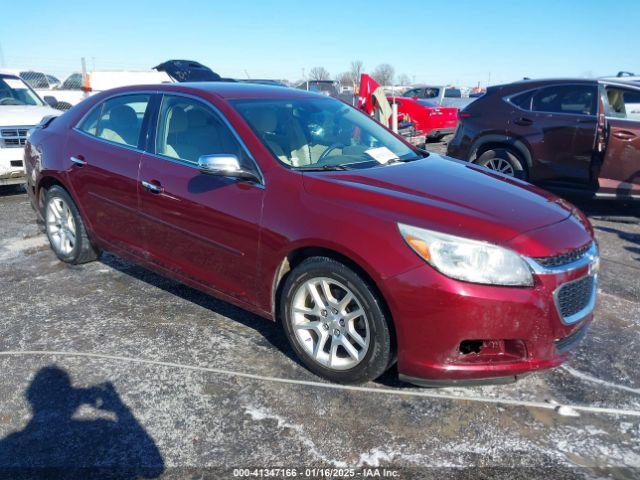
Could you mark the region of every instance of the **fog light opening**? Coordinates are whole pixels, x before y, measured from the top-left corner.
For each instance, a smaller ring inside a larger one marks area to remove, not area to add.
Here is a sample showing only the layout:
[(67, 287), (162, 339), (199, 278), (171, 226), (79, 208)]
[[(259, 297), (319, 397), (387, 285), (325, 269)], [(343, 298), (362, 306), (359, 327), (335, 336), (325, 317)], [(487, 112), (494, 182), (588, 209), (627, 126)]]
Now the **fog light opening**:
[(483, 344), (483, 340), (465, 340), (460, 343), (459, 350), (463, 355), (467, 355), (472, 353), (479, 354), (482, 348)]

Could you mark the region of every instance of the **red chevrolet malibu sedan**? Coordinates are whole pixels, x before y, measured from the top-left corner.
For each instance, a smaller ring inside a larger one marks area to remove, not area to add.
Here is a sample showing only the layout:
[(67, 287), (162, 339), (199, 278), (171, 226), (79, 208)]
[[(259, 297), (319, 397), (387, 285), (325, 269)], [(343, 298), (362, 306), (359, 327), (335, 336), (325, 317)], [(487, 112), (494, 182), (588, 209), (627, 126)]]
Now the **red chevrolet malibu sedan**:
[(96, 94), (58, 118), (45, 120), (32, 132), (26, 150), (30, 196), (57, 257), (74, 265), (96, 259), (104, 249), (280, 323), (294, 351), (310, 370), (334, 382), (353, 383), (376, 379), (396, 361), (401, 378), (422, 385), (511, 381), (523, 373), (559, 365), (585, 333), (594, 310), (598, 257), (592, 229), (584, 215), (567, 203), (524, 182), (478, 166), (419, 151), (364, 114), (338, 100), (305, 91), (251, 84), (203, 83), (126, 87)]

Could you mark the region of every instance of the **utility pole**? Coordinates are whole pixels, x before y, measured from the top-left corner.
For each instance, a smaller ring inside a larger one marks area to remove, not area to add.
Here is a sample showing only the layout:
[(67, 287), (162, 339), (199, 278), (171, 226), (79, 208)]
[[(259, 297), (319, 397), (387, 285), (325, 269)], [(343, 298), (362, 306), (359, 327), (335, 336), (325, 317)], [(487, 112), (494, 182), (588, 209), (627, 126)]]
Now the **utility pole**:
[(2, 47), (2, 45), (0, 42), (0, 67), (6, 67), (5, 63), (5, 59)]

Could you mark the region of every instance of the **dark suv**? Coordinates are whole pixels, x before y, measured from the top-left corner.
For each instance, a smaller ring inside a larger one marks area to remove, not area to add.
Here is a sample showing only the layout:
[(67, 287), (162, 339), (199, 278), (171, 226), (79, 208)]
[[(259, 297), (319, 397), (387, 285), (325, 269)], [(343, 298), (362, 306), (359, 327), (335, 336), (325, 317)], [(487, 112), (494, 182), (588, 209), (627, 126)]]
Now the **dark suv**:
[(603, 197), (640, 197), (640, 86), (630, 82), (580, 79), (553, 79), (549, 80), (527, 80), (488, 88), (487, 93), (459, 113), (460, 121), (455, 135), (448, 146), (447, 154), (452, 157), (477, 163), (494, 170), (554, 189), (569, 190), (580, 190)]

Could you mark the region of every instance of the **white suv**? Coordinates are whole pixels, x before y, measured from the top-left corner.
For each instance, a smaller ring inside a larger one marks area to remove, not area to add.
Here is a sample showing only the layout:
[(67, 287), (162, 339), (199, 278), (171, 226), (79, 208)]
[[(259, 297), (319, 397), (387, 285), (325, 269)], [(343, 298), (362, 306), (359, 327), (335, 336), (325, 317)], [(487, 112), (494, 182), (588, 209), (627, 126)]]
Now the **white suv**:
[(0, 185), (22, 184), (26, 182), (24, 162), (24, 147), (29, 129), (36, 125), (46, 116), (58, 116), (61, 112), (49, 107), (25, 82), (15, 75), (0, 73)]

